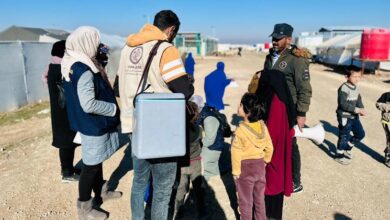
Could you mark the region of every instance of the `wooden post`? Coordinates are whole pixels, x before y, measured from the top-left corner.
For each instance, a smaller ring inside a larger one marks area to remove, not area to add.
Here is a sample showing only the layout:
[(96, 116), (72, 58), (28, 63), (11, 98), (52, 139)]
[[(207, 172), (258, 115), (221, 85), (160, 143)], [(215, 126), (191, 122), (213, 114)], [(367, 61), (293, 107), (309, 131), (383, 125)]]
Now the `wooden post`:
[(361, 76), (362, 78), (364, 74), (365, 64), (365, 60), (364, 59), (360, 60), (362, 61)]

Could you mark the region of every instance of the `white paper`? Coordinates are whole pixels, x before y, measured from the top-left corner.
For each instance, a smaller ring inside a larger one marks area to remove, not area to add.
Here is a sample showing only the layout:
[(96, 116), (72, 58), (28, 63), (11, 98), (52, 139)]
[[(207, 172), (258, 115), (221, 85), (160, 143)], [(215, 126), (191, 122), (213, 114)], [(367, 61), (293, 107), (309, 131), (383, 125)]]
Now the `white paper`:
[(79, 132), (77, 132), (74, 138), (73, 142), (77, 144), (81, 144), (81, 137)]

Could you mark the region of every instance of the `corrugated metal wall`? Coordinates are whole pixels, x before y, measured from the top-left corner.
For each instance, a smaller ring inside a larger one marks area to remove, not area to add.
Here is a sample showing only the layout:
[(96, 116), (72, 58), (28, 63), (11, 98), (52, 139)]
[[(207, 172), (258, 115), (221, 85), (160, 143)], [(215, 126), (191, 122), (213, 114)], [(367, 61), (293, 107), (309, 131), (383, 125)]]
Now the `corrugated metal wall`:
[[(47, 86), (42, 82), (42, 77), (43, 72), (50, 61), (52, 44), (51, 43), (29, 42), (0, 42), (0, 112), (5, 112), (18, 109), (23, 106), (41, 101), (49, 100)], [(120, 50), (118, 49), (109, 52), (111, 52), (109, 63), (107, 67), (110, 79), (114, 79), (119, 62)]]
[(52, 44), (46, 43), (24, 42), (12, 42), (8, 43), (0, 43), (0, 112), (4, 112), (17, 109), (27, 104), (37, 102), (41, 100), (48, 100), (48, 92), (42, 81), (42, 73), (49, 61)]

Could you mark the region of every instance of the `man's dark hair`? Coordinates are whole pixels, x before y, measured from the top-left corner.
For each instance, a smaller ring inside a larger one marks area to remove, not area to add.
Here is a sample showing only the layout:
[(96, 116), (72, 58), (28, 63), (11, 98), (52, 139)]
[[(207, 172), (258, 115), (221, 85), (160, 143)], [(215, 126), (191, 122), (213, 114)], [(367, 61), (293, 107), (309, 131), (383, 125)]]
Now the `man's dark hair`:
[(248, 119), (250, 122), (254, 122), (258, 121), (262, 118), (261, 111), (260, 112), (261, 107), (260, 102), (256, 95), (251, 93), (245, 93), (242, 98), (241, 101), (242, 106), (243, 104), (243, 109), (245, 113), (245, 114), (249, 114)]
[(163, 10), (159, 12), (155, 15), (155, 16), (153, 25), (157, 27), (162, 31), (172, 26), (175, 26), (175, 30), (176, 32), (179, 30), (180, 24), (179, 18), (177, 16), (173, 11), (169, 10)]

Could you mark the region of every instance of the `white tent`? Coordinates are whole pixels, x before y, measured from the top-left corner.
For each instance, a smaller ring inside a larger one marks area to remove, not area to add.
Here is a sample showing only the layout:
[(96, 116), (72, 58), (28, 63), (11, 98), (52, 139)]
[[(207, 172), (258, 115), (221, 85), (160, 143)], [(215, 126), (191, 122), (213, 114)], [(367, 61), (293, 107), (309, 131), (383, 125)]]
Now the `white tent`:
[(323, 35), (316, 33), (302, 32), (296, 39), (296, 45), (299, 47), (307, 48), (314, 56), (315, 54), (316, 56), (317, 52), (316, 48), (323, 43)]
[[(346, 66), (355, 65), (353, 66), (361, 67), (361, 61), (357, 59), (359, 56), (360, 52), (361, 34), (352, 34), (348, 35), (340, 35), (330, 39), (326, 41), (317, 47), (317, 52), (318, 60), (321, 62), (329, 65)], [(365, 62), (365, 69), (373, 70), (378, 67), (378, 62)]]

